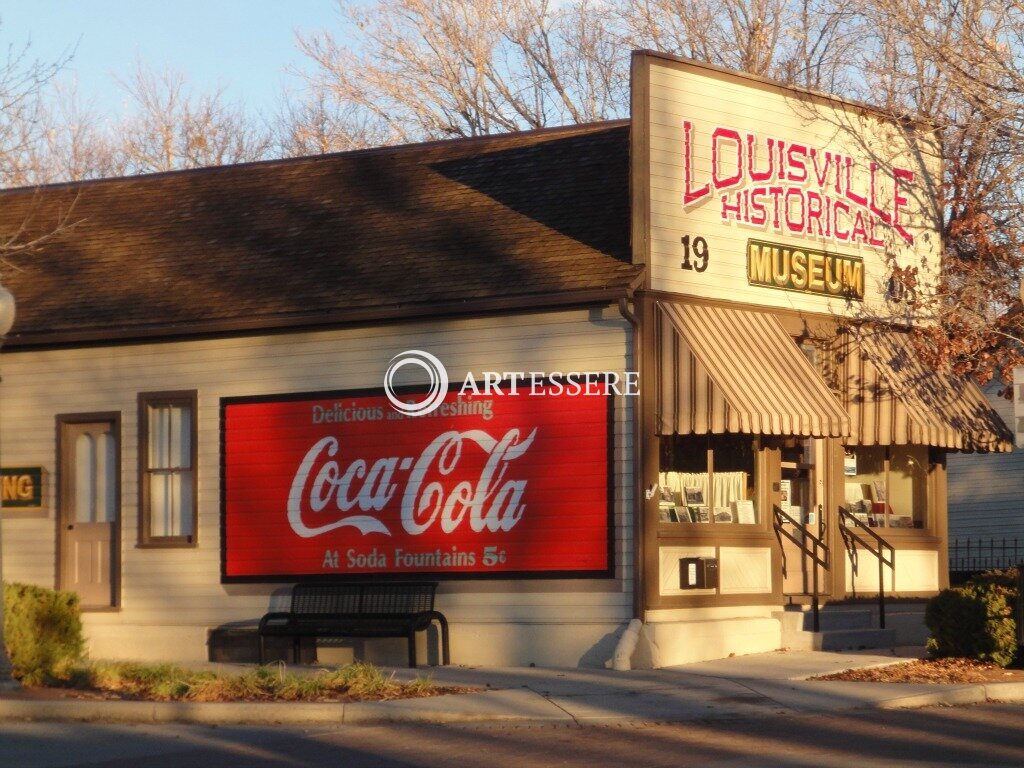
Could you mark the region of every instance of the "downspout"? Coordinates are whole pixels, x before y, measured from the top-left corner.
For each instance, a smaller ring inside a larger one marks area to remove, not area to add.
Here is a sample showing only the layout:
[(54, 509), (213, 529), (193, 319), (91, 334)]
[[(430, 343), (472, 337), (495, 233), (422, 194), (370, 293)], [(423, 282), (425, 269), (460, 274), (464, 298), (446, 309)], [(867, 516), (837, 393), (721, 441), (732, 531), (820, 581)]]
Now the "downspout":
[[(643, 542), (644, 493), (641, 461), (642, 429), (642, 415), (639, 410), (641, 397), (637, 396), (633, 409), (633, 442), (632, 453), (633, 475), (633, 586), (633, 617), (617, 644), (610, 663), (611, 668), (617, 671), (630, 671), (633, 654), (639, 641), (643, 623), (643, 605), (644, 583), (642, 548)], [(633, 358), (639, 387), (643, 387), (641, 328), (640, 319), (628, 305), (633, 298), (634, 284), (625, 297), (619, 298), (618, 307), (621, 316), (628, 321), (633, 331)]]
[[(635, 399), (633, 411), (633, 444), (632, 449), (633, 479), (633, 544), (634, 548), (633, 567), (634, 592), (633, 597), (633, 619), (643, 620), (643, 559), (640, 554), (639, 550), (643, 543), (644, 492), (641, 461), (642, 429), (642, 415), (640, 411), (640, 396)], [(643, 372), (641, 368), (642, 348), (641, 337), (642, 331), (640, 319), (629, 306), (634, 291), (631, 285), (628, 295), (619, 299), (618, 308), (620, 313), (631, 325), (633, 332), (633, 358), (639, 386), (643, 387)]]

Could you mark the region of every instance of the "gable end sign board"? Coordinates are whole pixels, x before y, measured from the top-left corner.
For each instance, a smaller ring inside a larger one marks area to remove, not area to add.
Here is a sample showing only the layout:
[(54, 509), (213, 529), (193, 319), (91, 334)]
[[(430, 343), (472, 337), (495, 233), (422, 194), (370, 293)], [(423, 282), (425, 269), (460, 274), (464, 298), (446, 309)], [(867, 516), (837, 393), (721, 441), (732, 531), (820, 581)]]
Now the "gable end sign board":
[(631, 137), (634, 262), (649, 264), (650, 288), (676, 294), (817, 313), (850, 314), (884, 309), (894, 298), (887, 293), (894, 266), (918, 268), (918, 291), (931, 292), (937, 279), (941, 247), (940, 154), (936, 136), (926, 125), (898, 122), (871, 108), (664, 54), (635, 51), (632, 72)]
[(231, 582), (361, 577), (404, 578), (419, 574), (433, 578), (604, 577), (612, 576), (611, 431), (611, 395), (575, 396), (549, 388), (535, 392), (497, 397), (464, 396), (452, 390), (436, 412), (411, 418), (394, 411), (382, 390), (222, 399), (222, 581)]

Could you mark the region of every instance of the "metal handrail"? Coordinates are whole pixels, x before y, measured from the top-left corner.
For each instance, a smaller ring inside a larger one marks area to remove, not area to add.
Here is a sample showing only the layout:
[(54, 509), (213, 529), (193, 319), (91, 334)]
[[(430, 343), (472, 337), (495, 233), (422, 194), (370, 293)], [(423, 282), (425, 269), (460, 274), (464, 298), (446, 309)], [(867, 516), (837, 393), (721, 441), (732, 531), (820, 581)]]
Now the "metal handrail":
[[(884, 539), (845, 508), (840, 507), (840, 530), (846, 550), (850, 554), (852, 572), (855, 577), (858, 573), (858, 544), (876, 558), (878, 563), (879, 587), (879, 612), (880, 628), (885, 629), (884, 567), (888, 565), (895, 574), (895, 548)], [(869, 540), (860, 535), (857, 530), (864, 532), (876, 543), (877, 549), (873, 548)], [(884, 555), (888, 549), (888, 560)], [(851, 530), (851, 525), (855, 530)]]
[[(822, 567), (827, 571), (831, 570), (829, 548), (825, 541), (825, 521), (819, 516), (819, 522), (821, 537), (816, 536), (807, 530), (801, 523), (775, 505), (774, 510), (773, 528), (779, 541), (782, 557), (782, 569), (784, 577), (788, 575), (785, 548), (782, 544), (782, 535), (798, 547), (803, 554), (810, 558), (812, 565), (812, 598), (813, 632), (820, 632), (820, 617), (818, 567)], [(787, 523), (801, 529), (803, 535), (798, 537), (784, 527)], [(819, 550), (823, 556), (819, 556)]]

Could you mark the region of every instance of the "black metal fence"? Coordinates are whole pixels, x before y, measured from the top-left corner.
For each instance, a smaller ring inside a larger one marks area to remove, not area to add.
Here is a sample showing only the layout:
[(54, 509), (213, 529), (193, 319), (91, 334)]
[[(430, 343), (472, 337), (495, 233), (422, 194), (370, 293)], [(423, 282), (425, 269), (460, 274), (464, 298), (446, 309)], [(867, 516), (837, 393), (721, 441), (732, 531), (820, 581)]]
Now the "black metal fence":
[(958, 584), (975, 574), (988, 570), (1012, 567), (1024, 562), (1024, 539), (1012, 538), (988, 538), (958, 537), (950, 540), (949, 549), (949, 566), (951, 583)]

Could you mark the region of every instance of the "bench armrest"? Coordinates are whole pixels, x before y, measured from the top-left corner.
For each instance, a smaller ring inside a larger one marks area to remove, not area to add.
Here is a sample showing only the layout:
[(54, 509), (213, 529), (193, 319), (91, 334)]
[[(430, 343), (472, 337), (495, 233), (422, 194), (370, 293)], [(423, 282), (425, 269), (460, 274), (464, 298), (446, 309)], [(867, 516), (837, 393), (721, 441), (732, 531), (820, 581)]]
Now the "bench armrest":
[(271, 626), (276, 627), (286, 627), (292, 625), (294, 618), (294, 614), (287, 612), (271, 612), (263, 616), (260, 620), (258, 632), (263, 633), (264, 629)]

